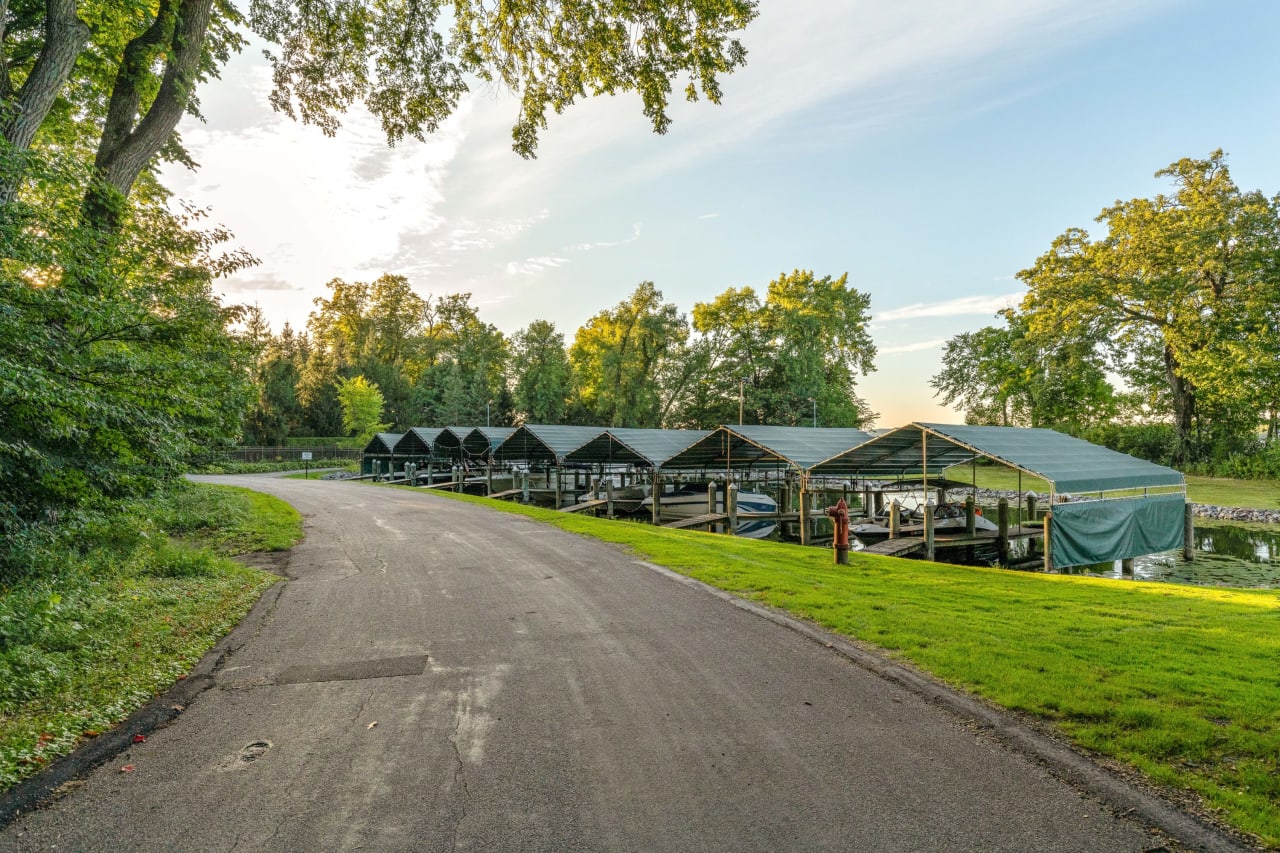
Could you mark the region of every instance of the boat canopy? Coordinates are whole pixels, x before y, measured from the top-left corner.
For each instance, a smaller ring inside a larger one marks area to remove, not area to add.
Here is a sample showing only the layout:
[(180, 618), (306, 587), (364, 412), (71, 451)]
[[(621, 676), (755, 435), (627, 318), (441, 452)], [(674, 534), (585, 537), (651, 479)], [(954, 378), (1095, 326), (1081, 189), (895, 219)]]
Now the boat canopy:
[[(442, 430), (438, 428), (413, 427), (403, 434), (394, 447), (394, 453), (399, 456), (415, 458), (426, 458), (432, 456), (436, 440)], [(366, 453), (371, 452), (366, 449)]]
[(871, 439), (871, 434), (855, 428), (823, 428), (753, 425), (723, 425), (668, 459), (661, 467), (665, 470), (711, 469), (740, 469), (768, 466), (794, 469), (811, 474), (814, 465)]
[(852, 474), (864, 478), (897, 478), (913, 475), (938, 475), (946, 468), (978, 458), (986, 458), (1050, 482), (1052, 492), (1088, 493), (1159, 487), (1185, 487), (1184, 476), (1176, 470), (1142, 460), (1049, 429), (1011, 427), (914, 423), (885, 433), (823, 461), (812, 470), (816, 474)]
[(500, 444), (515, 431), (515, 427), (504, 426), (500, 427), (477, 427), (469, 431), (462, 441), (463, 450), (469, 457), (484, 457), (490, 455), (495, 447)]
[(711, 434), (709, 430), (657, 429), (629, 428), (611, 428), (568, 454), (564, 460), (569, 463), (616, 464), (627, 464), (650, 468), (662, 468), (668, 459), (703, 438)]
[(391, 455), (395, 453), (395, 448), (405, 433), (398, 433), (382, 432), (374, 435), (363, 450), (363, 454), (367, 456), (376, 456)]
[(567, 455), (605, 432), (603, 427), (557, 425), (534, 425), (526, 424), (516, 429), (500, 444), (495, 447), (493, 455), (495, 459), (507, 461), (540, 462), (551, 462), (562, 463)]

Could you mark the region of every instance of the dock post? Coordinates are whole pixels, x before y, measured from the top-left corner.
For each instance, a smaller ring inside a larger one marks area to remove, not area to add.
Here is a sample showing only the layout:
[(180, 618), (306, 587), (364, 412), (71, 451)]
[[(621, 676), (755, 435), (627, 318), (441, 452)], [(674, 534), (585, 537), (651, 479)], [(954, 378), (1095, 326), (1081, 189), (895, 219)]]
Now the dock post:
[(660, 525), (662, 483), (661, 476), (655, 472), (652, 476), (651, 483), (651, 499), (652, 523), (656, 526)]
[(486, 496), (493, 493), (493, 469), (492, 458), (486, 464)]
[(808, 488), (807, 478), (802, 476), (800, 480), (799, 501), (800, 531), (800, 545), (808, 545), (810, 540), (810, 494)]
[(614, 488), (612, 478), (609, 478), (605, 483), (607, 518), (612, 519), (615, 517), (614, 512)]
[(726, 489), (726, 511), (728, 515), (728, 533), (731, 535), (736, 535), (737, 519), (737, 487), (736, 483), (730, 483)]
[(972, 537), (976, 535), (976, 507), (973, 495), (967, 495), (965, 501), (966, 536)]
[(715, 482), (713, 481), (708, 483), (707, 490), (708, 494), (707, 505), (707, 514), (716, 514), (717, 500), (717, 488)]
[(522, 502), (527, 504), (530, 500), (530, 471), (523, 471), (521, 478)]
[(935, 506), (930, 502), (926, 502), (924, 520), (925, 556), (926, 560), (931, 562), (935, 560), (935, 519), (934, 514)]
[(1195, 557), (1194, 516), (1194, 510), (1192, 504), (1188, 502), (1184, 506), (1184, 520), (1183, 543), (1182, 555), (1184, 560), (1190, 561), (1194, 561)]
[(997, 544), (1000, 564), (1007, 567), (1009, 563), (1009, 503), (1007, 498), (1000, 498), (997, 507), (997, 523), (998, 527)]
[(1025, 498), (1028, 521), (1029, 525), (1036, 521), (1037, 502), (1037, 495), (1032, 491), (1028, 491)]
[(891, 503), (889, 511), (888, 538), (895, 539), (899, 537), (900, 517), (900, 505), (896, 499)]
[(1050, 540), (1052, 520), (1052, 510), (1047, 510), (1044, 515), (1043, 523), (1044, 525), (1044, 567), (1046, 572), (1053, 572), (1053, 566)]

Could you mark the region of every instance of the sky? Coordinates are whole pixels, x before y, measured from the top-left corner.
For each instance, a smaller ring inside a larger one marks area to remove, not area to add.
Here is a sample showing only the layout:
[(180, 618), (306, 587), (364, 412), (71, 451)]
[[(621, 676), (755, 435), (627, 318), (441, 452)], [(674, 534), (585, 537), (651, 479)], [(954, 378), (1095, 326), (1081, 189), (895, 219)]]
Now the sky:
[(334, 139), (271, 111), (269, 69), (258, 48), (247, 49), (199, 93), (205, 123), (188, 120), (179, 128), (200, 169), (166, 168), (163, 179), (179, 198), (209, 209), (261, 263), (217, 284), (228, 302), (259, 304), (277, 332), (286, 321), (299, 329), (332, 278), (368, 282), (385, 273), (405, 275), (421, 296), (469, 292), (483, 319), (512, 334), (536, 319), (550, 320), (570, 343), (577, 328), (648, 280), (684, 312), (732, 287), (751, 286), (763, 295), (770, 281), (797, 268), (837, 277), (870, 296), (877, 368), (857, 386), (886, 428), (914, 421), (962, 422), (962, 415), (941, 405), (930, 385), (948, 338), (996, 322), (995, 311), (1017, 303), (1025, 289), (1016, 278), (1068, 227), (1098, 228), (1093, 219), (1115, 200), (1152, 196), (1171, 187), (1153, 173), (1182, 157), (1203, 158), (1221, 147), (1240, 188), (1280, 194), (1280, 50), (1280, 2), (1252, 0), (760, 0), (760, 15), (741, 36), (748, 65), (722, 80), (722, 104), (675, 102), (668, 134), (654, 135), (634, 93), (586, 100), (551, 118), (533, 161), (509, 149), (516, 102), (511, 93), (479, 87), (436, 135), (389, 149), (374, 119), (353, 109)]

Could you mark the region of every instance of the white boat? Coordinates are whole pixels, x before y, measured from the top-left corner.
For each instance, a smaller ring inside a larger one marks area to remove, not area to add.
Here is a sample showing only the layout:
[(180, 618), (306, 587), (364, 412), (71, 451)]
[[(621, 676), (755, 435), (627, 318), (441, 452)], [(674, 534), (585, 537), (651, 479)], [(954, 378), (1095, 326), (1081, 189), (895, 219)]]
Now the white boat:
[[(945, 503), (933, 507), (934, 527), (935, 534), (956, 534), (965, 532), (967, 528), (965, 507), (961, 504)], [(850, 532), (864, 543), (871, 544), (885, 540), (889, 535), (889, 513), (887, 509), (873, 520), (851, 526)], [(900, 522), (899, 533), (904, 536), (916, 536), (923, 535), (926, 504), (904, 505), (900, 501)], [(980, 531), (997, 531), (999, 526), (984, 517), (979, 509), (975, 516), (975, 530)]]
[[(660, 521), (672, 521), (708, 514), (708, 490), (705, 484), (684, 484), (662, 493), (660, 503)], [(740, 516), (776, 515), (778, 510), (775, 500), (766, 494), (740, 490), (737, 494), (737, 511)], [(725, 512), (723, 486), (716, 489), (716, 512)], [(647, 496), (641, 503), (642, 510), (652, 511), (652, 498)]]

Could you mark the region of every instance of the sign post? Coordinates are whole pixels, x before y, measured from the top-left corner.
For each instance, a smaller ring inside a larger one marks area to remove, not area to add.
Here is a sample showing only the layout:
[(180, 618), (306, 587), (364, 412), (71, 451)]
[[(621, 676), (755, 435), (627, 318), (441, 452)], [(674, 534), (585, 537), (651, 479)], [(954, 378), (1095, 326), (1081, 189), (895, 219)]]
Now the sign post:
[(309, 479), (309, 463), (312, 458), (312, 451), (301, 451), (301, 459), (306, 463), (304, 467), (304, 479)]

